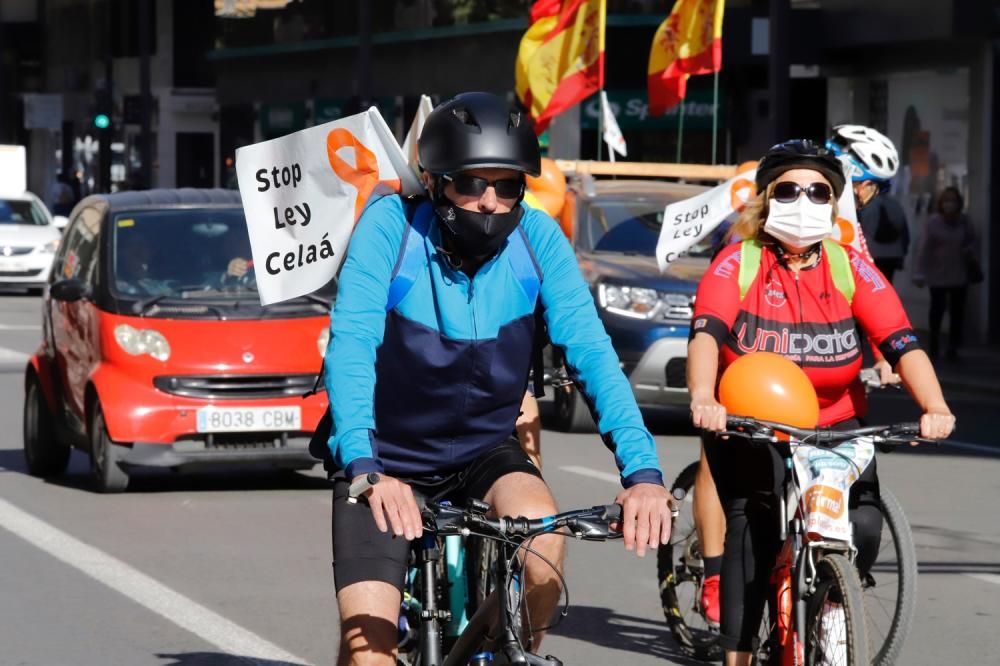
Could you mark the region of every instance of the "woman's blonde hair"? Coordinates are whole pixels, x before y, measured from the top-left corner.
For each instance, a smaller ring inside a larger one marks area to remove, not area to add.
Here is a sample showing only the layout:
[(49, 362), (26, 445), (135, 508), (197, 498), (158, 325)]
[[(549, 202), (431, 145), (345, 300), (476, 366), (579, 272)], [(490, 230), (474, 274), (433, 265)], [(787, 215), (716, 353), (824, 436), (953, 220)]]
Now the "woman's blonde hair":
[[(750, 239), (772, 241), (771, 237), (762, 230), (768, 214), (768, 204), (778, 180), (774, 180), (766, 186), (765, 191), (757, 194), (746, 203), (737, 220), (728, 231), (726, 237), (726, 243), (730, 242), (734, 236), (743, 239)], [(831, 196), (832, 212), (832, 222), (836, 222), (839, 213), (837, 199)]]

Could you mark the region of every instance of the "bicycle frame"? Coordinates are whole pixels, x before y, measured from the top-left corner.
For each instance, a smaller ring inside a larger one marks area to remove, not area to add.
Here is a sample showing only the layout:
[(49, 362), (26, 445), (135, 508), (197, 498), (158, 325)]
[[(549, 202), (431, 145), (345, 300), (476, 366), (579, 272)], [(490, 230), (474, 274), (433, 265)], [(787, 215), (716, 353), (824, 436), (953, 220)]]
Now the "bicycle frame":
[[(839, 552), (847, 555), (853, 563), (857, 551), (850, 536), (846, 541), (819, 540), (806, 542), (802, 519), (801, 490), (793, 468), (791, 455), (787, 455), (782, 451), (786, 472), (783, 484), (783, 497), (779, 507), (779, 527), (782, 546), (772, 571), (771, 581), (774, 588), (775, 627), (777, 631), (777, 644), (781, 651), (781, 666), (799, 666), (805, 663), (804, 654), (804, 645), (800, 637), (806, 625), (806, 605), (809, 595), (815, 591), (816, 563), (826, 552)], [(798, 443), (792, 438), (787, 443), (790, 452)]]
[[(610, 537), (608, 524), (620, 519), (620, 507), (614, 505), (570, 512), (539, 519), (511, 518), (487, 519), (488, 505), (474, 501), (470, 511), (460, 511), (449, 505), (435, 505), (434, 525), (425, 525), (425, 535), (413, 544), (414, 566), (407, 578), (408, 588), (413, 586), (415, 569), (420, 574), (419, 599), (404, 594), (401, 616), (410, 611), (419, 611), (419, 666), (466, 666), (473, 664), (548, 666), (563, 666), (556, 657), (541, 657), (527, 651), (512, 619), (521, 603), (521, 568), (519, 554), (525, 542), (536, 536), (567, 528), (578, 538), (589, 540), (605, 540)], [(488, 575), (494, 588), (453, 641), (446, 657), (442, 646), (443, 622), (455, 626), (454, 619), (465, 611), (451, 605), (468, 599), (466, 592), (446, 594), (450, 608), (442, 609), (437, 606), (443, 583), (439, 576), (439, 564), (444, 556), (449, 563), (462, 559), (452, 555), (442, 555), (442, 543), (446, 551), (453, 544), (464, 549), (461, 539), (448, 542), (454, 534), (465, 538), (494, 539), (499, 545), (498, 556)], [(518, 592), (517, 601), (511, 601), (512, 591)]]

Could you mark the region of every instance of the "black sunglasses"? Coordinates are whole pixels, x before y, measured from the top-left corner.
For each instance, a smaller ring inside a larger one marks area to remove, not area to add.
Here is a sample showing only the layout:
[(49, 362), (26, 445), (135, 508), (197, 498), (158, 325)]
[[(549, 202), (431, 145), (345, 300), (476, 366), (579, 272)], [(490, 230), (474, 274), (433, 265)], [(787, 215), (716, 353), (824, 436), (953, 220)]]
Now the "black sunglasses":
[(784, 181), (775, 185), (772, 194), (772, 198), (777, 201), (783, 203), (791, 203), (796, 201), (800, 197), (801, 193), (805, 192), (808, 198), (812, 203), (820, 205), (830, 203), (832, 196), (832, 188), (825, 183), (819, 182), (815, 182), (804, 187), (795, 182), (789, 181)]
[(509, 199), (516, 199), (522, 197), (524, 186), (523, 178), (505, 178), (492, 181), (467, 174), (459, 174), (454, 176), (444, 175), (443, 177), (453, 183), (457, 192), (462, 195), (467, 196), (481, 197), (489, 187), (493, 187), (498, 198)]

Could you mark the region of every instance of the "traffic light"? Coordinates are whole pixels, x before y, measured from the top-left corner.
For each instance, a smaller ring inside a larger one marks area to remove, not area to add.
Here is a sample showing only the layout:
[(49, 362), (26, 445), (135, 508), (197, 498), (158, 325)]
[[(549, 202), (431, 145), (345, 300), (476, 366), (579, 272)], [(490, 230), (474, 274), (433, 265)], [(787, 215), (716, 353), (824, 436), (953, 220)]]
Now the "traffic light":
[(94, 116), (93, 123), (95, 127), (102, 130), (107, 129), (110, 125), (110, 117), (105, 113), (98, 113)]

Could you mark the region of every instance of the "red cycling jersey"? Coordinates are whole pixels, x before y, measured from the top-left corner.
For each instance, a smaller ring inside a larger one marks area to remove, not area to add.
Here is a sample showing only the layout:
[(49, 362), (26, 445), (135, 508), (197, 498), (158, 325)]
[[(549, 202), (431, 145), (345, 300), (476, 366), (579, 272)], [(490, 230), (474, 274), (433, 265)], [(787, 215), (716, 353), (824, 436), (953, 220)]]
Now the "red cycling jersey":
[(770, 244), (762, 247), (759, 271), (741, 302), (738, 280), (742, 245), (734, 242), (719, 253), (700, 282), (695, 304), (691, 336), (703, 331), (713, 336), (720, 346), (720, 372), (738, 356), (754, 351), (777, 352), (800, 365), (815, 386), (820, 404), (819, 425), (830, 425), (854, 417), (863, 417), (868, 410), (864, 390), (858, 376), (863, 361), (859, 328), (894, 366), (903, 353), (920, 347), (896, 291), (876, 267), (851, 248), (846, 247), (855, 283), (855, 291), (852, 303), (836, 288), (826, 254), (821, 251), (820, 261), (813, 267), (795, 273), (780, 263)]

